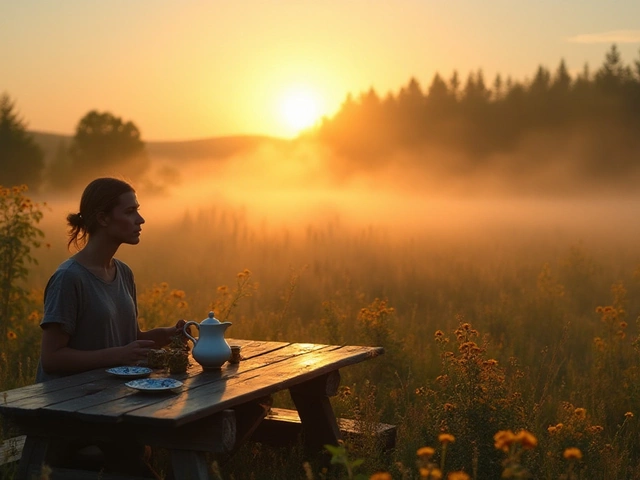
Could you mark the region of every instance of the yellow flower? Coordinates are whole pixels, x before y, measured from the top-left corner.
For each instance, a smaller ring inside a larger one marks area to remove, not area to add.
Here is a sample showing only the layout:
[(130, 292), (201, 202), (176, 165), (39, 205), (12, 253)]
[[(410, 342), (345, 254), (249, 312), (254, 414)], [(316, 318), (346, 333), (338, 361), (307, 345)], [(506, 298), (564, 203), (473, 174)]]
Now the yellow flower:
[(443, 407), (445, 411), (453, 411), (455, 409), (455, 405), (454, 405), (450, 403), (445, 403)]
[(455, 472), (450, 472), (447, 477), (448, 480), (470, 480), (470, 479), (469, 475), (464, 472), (460, 471), (453, 471)]
[(576, 408), (574, 411), (575, 416), (580, 419), (582, 419), (586, 418), (586, 409), (582, 408)]
[(502, 430), (497, 432), (494, 436), (494, 444), (495, 448), (507, 452), (510, 446), (514, 443), (516, 437), (515, 437), (514, 433), (510, 430)]
[(392, 480), (392, 476), (387, 472), (378, 472), (370, 476), (370, 480)]
[[(441, 470), (437, 468), (434, 468), (430, 470), (424, 469), (420, 469), (421, 474), (422, 478), (426, 478), (432, 480), (441, 480), (443, 475)], [(427, 475), (423, 475), (423, 470), (427, 470)]]
[(17, 334), (11, 330), (7, 332), (7, 337), (9, 340), (13, 340), (17, 339)]
[(429, 458), (434, 455), (435, 451), (432, 447), (427, 446), (425, 447), (421, 447), (421, 448), (417, 450), (417, 456)]
[(450, 443), (454, 443), (456, 438), (452, 435), (447, 433), (443, 433), (438, 436), (438, 438), (439, 442), (445, 444)]
[(629, 411), (625, 413), (625, 418), (633, 418), (633, 413)]
[(532, 449), (536, 447), (538, 442), (536, 437), (531, 433), (525, 430), (520, 430), (516, 435), (516, 440), (521, 444), (524, 449)]
[(563, 454), (563, 457), (568, 460), (578, 460), (582, 458), (582, 453), (580, 449), (573, 447), (565, 449), (565, 450)]
[(597, 434), (602, 432), (603, 431), (603, 427), (599, 425), (594, 425), (589, 427), (588, 427), (587, 431), (592, 434)]
[(442, 330), (438, 330), (436, 331), (434, 336), (436, 337), (440, 337), (444, 336), (444, 332)]

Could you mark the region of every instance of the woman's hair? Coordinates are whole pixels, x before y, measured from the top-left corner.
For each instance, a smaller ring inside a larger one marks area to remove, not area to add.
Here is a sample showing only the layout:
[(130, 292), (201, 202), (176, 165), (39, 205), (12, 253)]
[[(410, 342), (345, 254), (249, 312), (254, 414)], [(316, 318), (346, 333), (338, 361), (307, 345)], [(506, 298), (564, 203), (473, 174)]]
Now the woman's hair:
[(69, 233), (68, 249), (73, 244), (78, 251), (87, 243), (88, 237), (96, 231), (99, 225), (97, 218), (98, 214), (102, 213), (109, 214), (118, 203), (120, 195), (135, 191), (130, 184), (122, 180), (108, 177), (95, 179), (87, 185), (82, 195), (80, 203), (80, 208), (78, 213), (70, 213), (67, 217), (67, 222), (69, 229)]

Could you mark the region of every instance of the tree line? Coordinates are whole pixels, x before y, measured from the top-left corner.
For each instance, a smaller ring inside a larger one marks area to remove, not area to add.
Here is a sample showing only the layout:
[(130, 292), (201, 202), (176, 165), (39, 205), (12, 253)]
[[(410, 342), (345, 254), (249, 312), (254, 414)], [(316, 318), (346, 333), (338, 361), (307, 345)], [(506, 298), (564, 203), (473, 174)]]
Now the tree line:
[(124, 120), (108, 112), (89, 111), (78, 123), (70, 145), (63, 141), (59, 145), (52, 161), (46, 164), (44, 151), (27, 129), (27, 124), (16, 111), (15, 104), (6, 92), (0, 95), (0, 185), (9, 186), (26, 184), (33, 191), (40, 191), (43, 187), (49, 190), (65, 190), (86, 184), (91, 179), (99, 175), (111, 175), (122, 176), (134, 180), (141, 177), (149, 167), (150, 163), (139, 129), (133, 122)]
[[(601, 175), (604, 170), (618, 172), (636, 168), (640, 142), (640, 57), (631, 65), (624, 64), (615, 43), (606, 54), (603, 64), (592, 74), (587, 63), (579, 74), (572, 76), (562, 59), (554, 72), (543, 66), (537, 68), (531, 80), (519, 81), (497, 74), (491, 85), (487, 85), (482, 70), (471, 72), (463, 83), (455, 70), (448, 80), (436, 72), (428, 88), (423, 88), (415, 77), (396, 93), (390, 92), (383, 98), (372, 88), (356, 97), (349, 94), (334, 117), (324, 119), (314, 134), (355, 166), (388, 162), (397, 151), (418, 151), (425, 146), (436, 147), (463, 154), (469, 163), (478, 166), (498, 155), (513, 153), (532, 135), (542, 138), (565, 136), (579, 133), (588, 146), (579, 159), (581, 170)], [(544, 158), (525, 158), (513, 155), (512, 162), (544, 162)], [(436, 157), (422, 156), (420, 162), (442, 161)]]
[[(343, 169), (345, 163), (355, 169), (369, 169), (394, 160), (396, 152), (422, 153), (427, 147), (463, 154), (454, 168), (468, 170), (486, 166), (498, 155), (509, 159), (513, 171), (535, 168), (550, 162), (569, 162), (582, 175), (617, 178), (640, 170), (637, 159), (640, 149), (640, 57), (629, 66), (624, 63), (615, 43), (606, 54), (603, 64), (592, 74), (587, 63), (579, 74), (572, 77), (563, 59), (553, 72), (541, 65), (530, 80), (520, 81), (498, 74), (489, 87), (481, 70), (469, 73), (464, 84), (456, 71), (447, 79), (436, 72), (428, 88), (423, 88), (417, 79), (413, 78), (397, 92), (381, 97), (373, 88), (356, 96), (349, 94), (337, 113), (304, 135), (320, 140), (338, 153)], [(118, 175), (136, 180), (146, 172), (150, 163), (139, 129), (135, 124), (107, 112), (89, 111), (79, 122), (70, 144), (60, 143), (52, 161), (45, 164), (43, 151), (28, 131), (26, 122), (20, 118), (9, 95), (0, 94), (0, 185), (28, 184), (31, 189), (67, 189), (84, 183), (99, 174)], [(514, 155), (529, 138), (554, 140), (560, 149), (577, 137), (581, 146), (577, 155), (567, 155), (563, 158), (539, 152), (534, 155)], [(417, 154), (412, 161), (427, 166), (444, 161), (436, 155)]]

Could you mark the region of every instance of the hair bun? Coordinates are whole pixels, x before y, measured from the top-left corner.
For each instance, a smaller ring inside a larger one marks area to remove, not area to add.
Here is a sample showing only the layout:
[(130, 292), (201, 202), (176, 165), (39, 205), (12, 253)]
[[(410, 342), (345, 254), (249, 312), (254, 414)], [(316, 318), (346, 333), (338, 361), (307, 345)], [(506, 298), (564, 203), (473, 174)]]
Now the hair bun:
[(72, 213), (68, 215), (67, 220), (70, 225), (76, 227), (80, 227), (84, 225), (84, 220), (81, 214), (79, 213)]

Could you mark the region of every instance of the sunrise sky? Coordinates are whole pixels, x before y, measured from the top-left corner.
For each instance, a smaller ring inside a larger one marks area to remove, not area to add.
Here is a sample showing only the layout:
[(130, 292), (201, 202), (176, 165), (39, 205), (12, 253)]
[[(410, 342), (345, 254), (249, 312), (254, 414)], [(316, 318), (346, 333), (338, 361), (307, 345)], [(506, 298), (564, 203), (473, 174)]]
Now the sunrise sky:
[(399, 90), (414, 75), (425, 89), (436, 71), (448, 77), (456, 68), (464, 79), (471, 70), (483, 69), (488, 84), (497, 72), (521, 80), (531, 76), (539, 64), (554, 70), (563, 57), (573, 72), (581, 71), (585, 62), (597, 70), (612, 43), (617, 43), (626, 64), (640, 59), (640, 2), (621, 0), (483, 0), (239, 0), (235, 1), (199, 0), (0, 0), (0, 92), (8, 93), (31, 130), (72, 135), (80, 118), (92, 109), (105, 110), (137, 124), (145, 140), (183, 140), (238, 134), (258, 134), (291, 137), (302, 127), (336, 111), (348, 92), (356, 94), (374, 87), (381, 95)]

